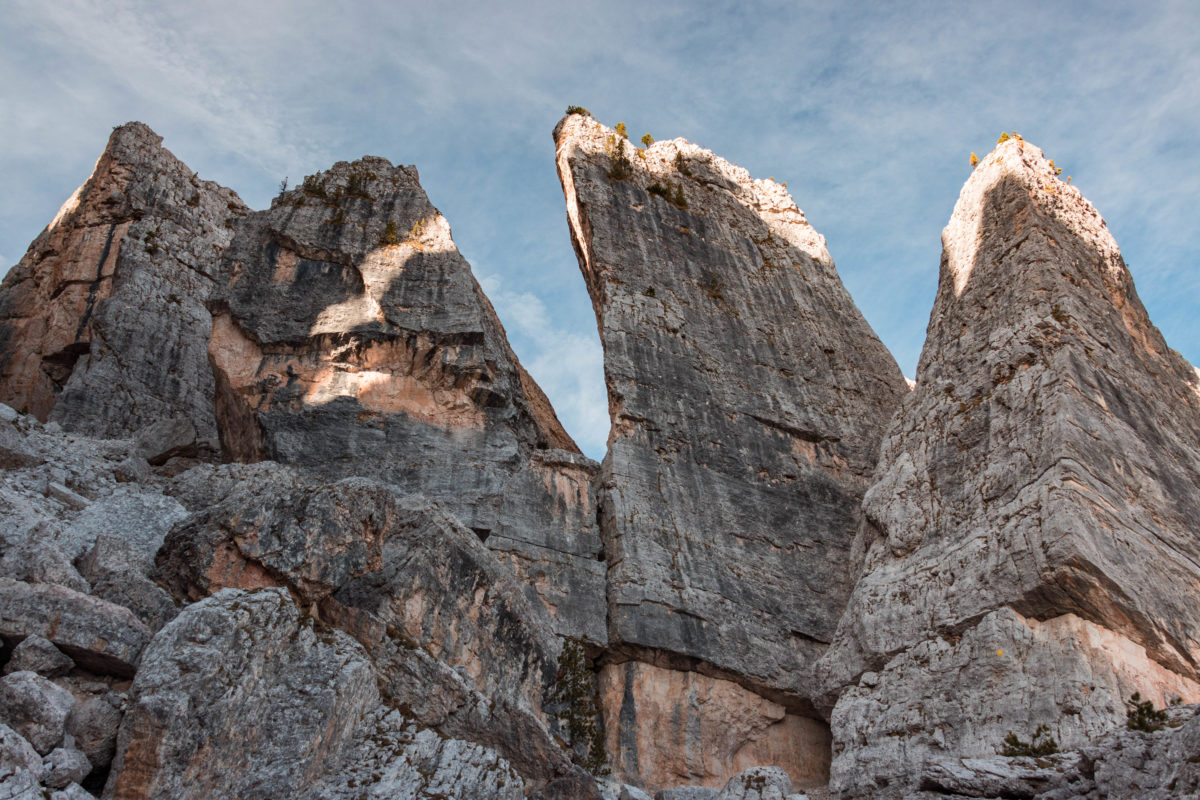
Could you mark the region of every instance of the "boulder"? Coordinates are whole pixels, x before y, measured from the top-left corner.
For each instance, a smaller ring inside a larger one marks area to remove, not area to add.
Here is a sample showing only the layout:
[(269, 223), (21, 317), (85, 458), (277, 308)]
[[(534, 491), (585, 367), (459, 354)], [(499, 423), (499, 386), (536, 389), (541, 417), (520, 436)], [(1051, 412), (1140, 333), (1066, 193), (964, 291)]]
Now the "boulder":
[(296, 794), (340, 760), (362, 718), (379, 703), (373, 672), (362, 648), (350, 638), (315, 622), (295, 605), (283, 588), (248, 592), (229, 589), (190, 606), (157, 634), (147, 649), (131, 689), (131, 706), (121, 725), (116, 756), (105, 792), (106, 798), (209, 798), (213, 797), (278, 798)]
[(759, 766), (742, 772), (730, 779), (717, 796), (717, 800), (787, 800), (792, 793), (792, 784), (787, 772), (777, 767), (765, 767)]
[(29, 742), (39, 754), (47, 754), (62, 742), (67, 718), (75, 701), (71, 693), (33, 672), (23, 671), (9, 674), (0, 679), (0, 721)]
[(524, 797), (524, 785), (519, 775), (493, 751), (475, 744), (441, 736), (428, 729), (422, 729), (393, 710), (369, 719), (346, 758), (344, 765), (301, 796), (303, 800), (357, 800), (362, 797), (395, 800), (433, 800), (437, 798), (455, 798), (459, 800), (519, 800)]
[(83, 668), (97, 673), (132, 677), (142, 650), (151, 637), (151, 631), (126, 608), (59, 586), (26, 583), (0, 577), (0, 637), (9, 640), (19, 640), (31, 635), (38, 635), (50, 641)]
[(30, 671), (47, 678), (57, 677), (70, 671), (74, 666), (72, 659), (64, 654), (49, 641), (35, 634), (25, 638), (16, 646), (4, 668), (4, 674), (22, 671)]
[(110, 764), (114, 756), (118, 731), (126, 702), (112, 691), (76, 702), (66, 722), (66, 732), (74, 738), (77, 747), (95, 768), (104, 768)]
[(62, 746), (55, 749), (43, 759), (44, 772), (42, 780), (42, 784), (52, 789), (65, 789), (69, 784), (82, 782), (92, 770), (92, 765), (84, 753), (75, 747), (71, 746)]

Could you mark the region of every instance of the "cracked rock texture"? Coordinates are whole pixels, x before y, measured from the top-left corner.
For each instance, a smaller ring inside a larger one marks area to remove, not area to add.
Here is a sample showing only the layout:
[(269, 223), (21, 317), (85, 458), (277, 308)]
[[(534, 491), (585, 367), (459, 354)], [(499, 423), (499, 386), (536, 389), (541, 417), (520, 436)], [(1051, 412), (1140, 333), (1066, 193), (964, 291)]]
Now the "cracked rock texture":
[(132, 704), (121, 725), (113, 771), (104, 796), (116, 800), (139, 798), (276, 798), (294, 795), (339, 760), (361, 719), (379, 703), (372, 667), (362, 647), (343, 633), (317, 625), (294, 604), (283, 588), (250, 592), (228, 589), (190, 606), (155, 637), (131, 686)]
[[(668, 653), (678, 668), (700, 667), (804, 709), (809, 698), (811, 669), (830, 641), (856, 576), (851, 548), (884, 427), (908, 390), (897, 365), (853, 304), (820, 237), (780, 184), (752, 178), (743, 170), (684, 140), (657, 141), (643, 153), (588, 116), (566, 116), (554, 133), (571, 237), (598, 317), (613, 428), (597, 489), (607, 558), (609, 635), (614, 648), (643, 661)], [(617, 152), (622, 147), (628, 163), (622, 176)], [(707, 775), (720, 786), (732, 773)], [(647, 772), (641, 777), (656, 783), (664, 776)]]
[(301, 796), (305, 800), (434, 800), (451, 797), (457, 800), (518, 800), (524, 796), (524, 785), (519, 775), (493, 751), (479, 745), (439, 736), (431, 730), (418, 728), (397, 712), (391, 711), (368, 719), (346, 760), (346, 769), (335, 773)]
[[(913, 768), (939, 752), (980, 754), (997, 746), (1004, 730), (1049, 724), (1068, 747), (1123, 719), (1125, 696), (1136, 690), (1160, 703), (1169, 696), (1200, 700), (1196, 666), (1200, 650), (1200, 546), (1194, 527), (1200, 511), (1200, 393), (1195, 370), (1170, 348), (1150, 322), (1106, 224), (1077, 190), (1060, 180), (1040, 150), (1017, 138), (1002, 144), (975, 168), (944, 231), (940, 284), (913, 392), (905, 401), (883, 443), (875, 482), (864, 500), (863, 569), (821, 673), (830, 686), (851, 684), (833, 711), (833, 785), (848, 793), (900, 792)], [(1024, 664), (1007, 661), (1015, 651), (1028, 655)]]
[(991, 798), (1010, 800), (1165, 800), (1197, 797), (1200, 789), (1200, 708), (1194, 705), (1169, 708), (1167, 723), (1160, 731), (1148, 732), (1127, 730), (1122, 726), (1076, 750), (1042, 758), (1008, 758), (1004, 757), (948, 759), (930, 762), (923, 768), (918, 791), (910, 796), (915, 800), (931, 800), (948, 797)]
[(453, 242), (448, 223), (421, 190), (415, 169), (368, 157), (313, 176), (246, 219), (220, 265), (225, 283), (210, 303), (215, 313), (209, 354), (218, 385), (216, 409), (225, 451), (240, 460), (274, 459), (324, 477), (369, 476), (441, 501), (538, 589), (562, 633), (603, 641), (603, 566), (590, 484), (595, 468), (564, 431), (543, 393), (520, 365), (491, 306)]
[(550, 621), (536, 594), (443, 507), (420, 496), (402, 496), (395, 487), (358, 477), (331, 484), (310, 484), (288, 469), (274, 468), (240, 484), (222, 481), (229, 468), (200, 467), (175, 482), (183, 497), (206, 494), (195, 485), (224, 484), (231, 493), (175, 527), (159, 553), (156, 576), (182, 598), (195, 600), (227, 587), (246, 589), (286, 585), (305, 607), (359, 639), (375, 662), (384, 694), (422, 724), (496, 749), (525, 776), (544, 781), (570, 769), (569, 762), (555, 743), (542, 710), (543, 697), (554, 681), (559, 644)]
[(216, 449), (217, 432), (213, 409), (213, 382), (206, 355), (211, 320), (204, 304), (213, 287), (216, 259), (233, 237), (233, 226), (246, 209), (234, 191), (200, 179), (161, 145), (161, 138), (140, 122), (116, 127), (90, 178), (72, 196), (0, 285), (0, 400), (19, 410), (62, 423), (65, 428), (99, 436), (124, 436), (164, 419), (179, 418), (194, 429), (189, 449)]

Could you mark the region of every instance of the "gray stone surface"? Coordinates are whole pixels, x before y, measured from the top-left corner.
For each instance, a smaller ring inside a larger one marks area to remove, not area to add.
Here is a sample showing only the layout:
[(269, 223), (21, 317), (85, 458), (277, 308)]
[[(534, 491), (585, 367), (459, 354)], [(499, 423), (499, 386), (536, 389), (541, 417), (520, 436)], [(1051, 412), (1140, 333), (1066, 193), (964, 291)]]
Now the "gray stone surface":
[(125, 705), (124, 699), (111, 691), (78, 701), (74, 706), (66, 722), (65, 730), (75, 741), (76, 747), (83, 752), (94, 767), (107, 767), (114, 757), (117, 736)]
[(69, 784), (82, 782), (92, 770), (92, 765), (84, 753), (75, 747), (63, 745), (53, 750), (43, 760), (44, 773), (42, 780), (43, 785), (53, 789), (65, 789)]
[[(850, 547), (884, 427), (907, 389), (897, 365), (864, 320), (842, 285), (824, 244), (780, 184), (752, 178), (743, 170), (684, 140), (655, 142), (633, 165), (628, 180), (610, 179), (615, 133), (585, 115), (570, 115), (555, 130), (558, 169), (564, 190), (571, 236), (599, 319), (613, 432), (598, 487), (608, 564), (609, 628), (616, 644), (667, 651), (707, 662), (748, 682), (803, 696), (809, 687), (806, 675), (829, 641), (854, 579)], [(680, 188), (688, 206), (681, 208), (648, 190), (654, 184)]]
[(169, 594), (147, 577), (153, 563), (146, 560), (146, 551), (127, 538), (104, 534), (97, 536), (91, 550), (79, 562), (79, 568), (90, 585), (90, 594), (129, 609), (153, 631), (157, 631), (179, 613), (179, 606)]
[(339, 761), (362, 718), (379, 703), (373, 671), (363, 649), (348, 636), (317, 623), (295, 606), (283, 588), (248, 592), (229, 589), (190, 606), (158, 634), (147, 649), (132, 687), (132, 703), (120, 729), (117, 754), (104, 796), (110, 798), (273, 798), (293, 796)]
[(90, 586), (72, 563), (70, 557), (54, 542), (45, 540), (41, 534), (45, 527), (37, 526), (19, 540), (11, 542), (0, 557), (0, 576), (31, 583), (54, 584), (85, 593), (90, 592)]
[(738, 774), (729, 781), (717, 796), (717, 800), (786, 800), (792, 792), (792, 784), (789, 776), (785, 771), (776, 767), (755, 767)]
[[(392, 487), (360, 477), (329, 484), (279, 484), (254, 479), (173, 529), (158, 557), (158, 577), (179, 596), (195, 600), (221, 588), (284, 585), (329, 623), (350, 632), (366, 646), (376, 664), (384, 692), (424, 726), (495, 749), (535, 786), (561, 775), (570, 765), (542, 719), (543, 698), (555, 679), (559, 645), (548, 615), (532, 590), (440, 505), (419, 496), (402, 496)], [(223, 484), (225, 468), (201, 471)]]
[(654, 794), (655, 800), (715, 800), (720, 791), (714, 788), (691, 786), (680, 786), (661, 789)]
[(75, 665), (71, 658), (63, 653), (49, 641), (35, 634), (27, 637), (17, 644), (3, 670), (4, 674), (22, 671), (32, 671), (48, 679), (68, 673)]
[[(840, 698), (833, 713), (835, 787), (882, 797), (876, 777), (897, 794), (916, 764), (943, 751), (971, 757), (995, 747), (1006, 729), (1027, 732), (1044, 722), (1068, 747), (1124, 720), (1124, 700), (1135, 690), (1161, 704), (1172, 696), (1200, 701), (1196, 667), (1200, 652), (1200, 550), (1194, 522), (1200, 515), (1200, 393), (1196, 371), (1166, 345), (1139, 301), (1118, 249), (1099, 214), (1074, 188), (1059, 180), (1040, 149), (1014, 138), (983, 160), (967, 182), (945, 231), (941, 278), (914, 389), (884, 439), (876, 481), (865, 497), (864, 568), (820, 673), (830, 688), (858, 683)], [(1005, 664), (1013, 651), (1030, 653), (1030, 664)]]
[(1147, 733), (1120, 728), (1096, 739), (1077, 750), (1037, 758), (1021, 757), (960, 758), (930, 761), (923, 767), (918, 790), (909, 796), (915, 800), (928, 800), (936, 797), (1003, 798), (1015, 800), (1170, 800), (1196, 797), (1200, 791), (1200, 717), (1197, 705), (1168, 708), (1168, 724), (1160, 731)]
[(44, 755), (59, 745), (63, 738), (67, 718), (75, 699), (71, 693), (33, 672), (22, 671), (9, 674), (0, 679), (0, 721), (6, 725), (30, 743), (37, 752)]
[(370, 717), (348, 753), (342, 768), (334, 770), (316, 786), (301, 795), (302, 800), (435, 800), (439, 798), (454, 798), (458, 800), (518, 800), (524, 796), (524, 785), (519, 775), (495, 752), (479, 745), (438, 735), (432, 730), (420, 728), (395, 710)]
[(494, 311), (451, 239), (449, 225), (420, 189), (415, 170), (369, 156), (354, 163), (341, 162), (275, 199), (270, 209), (249, 216), (220, 264), (229, 284), (212, 300), (214, 323), (210, 354), (218, 385), (217, 408), (225, 451), (239, 460), (274, 459), (328, 479), (356, 475), (377, 478), (445, 502), (460, 519), (539, 587), (561, 633), (603, 640), (603, 580), (595, 562), (601, 550), (590, 489), (595, 464), (578, 453), (540, 389), (517, 362)]
[(0, 284), (0, 397), (16, 409), (60, 422), (66, 429), (111, 436), (130, 435), (149, 424), (177, 416), (192, 422), (200, 440), (216, 443), (212, 373), (207, 364), (207, 342), (212, 323), (204, 303), (213, 286), (216, 259), (232, 238), (232, 225), (247, 211), (235, 193), (198, 177), (161, 146), (161, 139), (142, 123), (130, 123), (115, 129), (94, 171)]
[[(0, 785), (22, 773), (28, 773), (35, 784), (41, 779), (44, 769), (41, 756), (27, 740), (6, 724), (0, 722)], [(14, 785), (19, 781), (13, 781)]]
[(894, 657), (884, 669), (862, 675), (857, 685), (845, 690), (834, 709), (830, 724), (842, 745), (832, 768), (832, 788), (851, 796), (888, 797), (890, 791), (902, 793), (924, 763), (949, 757), (985, 758), (998, 752), (1009, 731), (1026, 740), (1043, 723), (1063, 748), (1079, 747), (1101, 736), (1125, 720), (1125, 699), (1139, 691), (1161, 707), (1176, 698), (1195, 696), (1195, 685), (1154, 663), (1141, 647), (1105, 628), (1069, 614), (1040, 623), (1002, 607), (959, 635), (925, 641)]
[(41, 635), (69, 656), (80, 666), (97, 673), (131, 677), (143, 648), (151, 638), (151, 631), (126, 608), (60, 586), (26, 583), (0, 577), (0, 637), (14, 641), (30, 635)]

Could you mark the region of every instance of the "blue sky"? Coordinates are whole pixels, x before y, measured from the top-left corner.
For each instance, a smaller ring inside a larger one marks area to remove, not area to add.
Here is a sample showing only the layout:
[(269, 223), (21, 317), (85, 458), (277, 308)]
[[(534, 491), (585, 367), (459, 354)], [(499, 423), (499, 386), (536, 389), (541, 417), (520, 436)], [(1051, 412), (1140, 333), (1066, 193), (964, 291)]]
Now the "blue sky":
[(608, 423), (596, 324), (572, 250), (553, 158), (552, 128), (568, 104), (585, 105), (606, 123), (627, 122), (631, 134), (689, 138), (761, 176), (786, 181), (798, 204), (822, 234), (855, 301), (910, 377), (915, 370), (937, 281), (941, 234), (975, 151), (984, 156), (1002, 130), (1016, 130), (1056, 160), (1105, 216), (1132, 270), (1140, 295), (1170, 344), (1195, 363), (1200, 360), (1200, 3), (950, 2), (939, 3), (667, 2), (225, 2), (8, 0), (0, 27), (0, 176), (0, 272), (9, 268), (90, 170), (113, 126), (135, 118), (147, 122), (202, 177), (233, 187), (251, 207), (265, 207), (285, 175), (293, 182), (334, 162), (371, 154), (418, 166), (426, 192), (451, 223), (457, 243), (492, 299), (520, 358), (547, 391), (566, 427), (590, 456), (602, 456)]

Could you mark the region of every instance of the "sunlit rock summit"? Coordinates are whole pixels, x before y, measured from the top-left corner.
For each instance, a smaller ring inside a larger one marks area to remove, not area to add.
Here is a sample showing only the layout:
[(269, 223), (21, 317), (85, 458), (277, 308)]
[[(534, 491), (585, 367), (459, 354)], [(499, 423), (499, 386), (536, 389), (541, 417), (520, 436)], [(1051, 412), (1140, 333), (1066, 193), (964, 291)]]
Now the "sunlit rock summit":
[(785, 190), (679, 138), (638, 147), (575, 107), (553, 131), (569, 236), (597, 314), (613, 429), (601, 465), (582, 456), (508, 343), (501, 323), (411, 168), (369, 156), (308, 177), (255, 212), (230, 190), (197, 178), (140, 122), (116, 128), (94, 171), (0, 285), (0, 796), (56, 798), (459, 798), (796, 800), (800, 798), (1194, 798), (1200, 783), (1200, 491), (1200, 378), (1151, 325), (1104, 220), (1034, 145), (1009, 137), (973, 169), (944, 233), (940, 283), (913, 391), (842, 285), (824, 242)]

